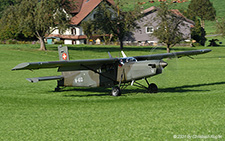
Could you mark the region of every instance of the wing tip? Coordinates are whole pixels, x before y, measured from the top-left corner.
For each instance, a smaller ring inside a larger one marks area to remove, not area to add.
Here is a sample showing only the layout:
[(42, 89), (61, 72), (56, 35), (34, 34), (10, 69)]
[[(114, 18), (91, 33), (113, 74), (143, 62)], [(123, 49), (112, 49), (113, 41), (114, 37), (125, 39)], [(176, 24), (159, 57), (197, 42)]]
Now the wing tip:
[(210, 49), (203, 49), (202, 51), (203, 53), (207, 53), (213, 51)]
[(11, 68), (12, 71), (17, 70), (21, 70), (25, 68), (30, 64), (28, 63), (23, 63), (19, 64), (12, 69)]

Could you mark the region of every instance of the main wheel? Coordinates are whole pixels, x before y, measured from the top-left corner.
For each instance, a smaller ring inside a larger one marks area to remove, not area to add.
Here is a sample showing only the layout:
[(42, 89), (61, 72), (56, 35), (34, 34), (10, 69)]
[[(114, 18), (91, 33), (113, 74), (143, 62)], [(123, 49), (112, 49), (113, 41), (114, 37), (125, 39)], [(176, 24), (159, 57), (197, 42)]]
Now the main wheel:
[(157, 93), (158, 92), (158, 88), (156, 84), (152, 83), (151, 83), (148, 88), (149, 93)]
[(60, 90), (59, 86), (58, 88), (57, 86), (55, 89), (55, 92), (59, 92)]
[(114, 96), (120, 96), (121, 95), (121, 91), (119, 87), (117, 86), (112, 88), (112, 91), (111, 95)]

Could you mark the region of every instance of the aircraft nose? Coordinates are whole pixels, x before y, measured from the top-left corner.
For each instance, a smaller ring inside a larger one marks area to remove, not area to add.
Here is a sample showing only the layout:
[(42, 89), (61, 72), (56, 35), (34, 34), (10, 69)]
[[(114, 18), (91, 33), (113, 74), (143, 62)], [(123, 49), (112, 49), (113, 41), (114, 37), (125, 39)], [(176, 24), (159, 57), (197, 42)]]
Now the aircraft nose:
[(160, 62), (160, 66), (164, 68), (168, 65), (168, 63), (161, 60)]

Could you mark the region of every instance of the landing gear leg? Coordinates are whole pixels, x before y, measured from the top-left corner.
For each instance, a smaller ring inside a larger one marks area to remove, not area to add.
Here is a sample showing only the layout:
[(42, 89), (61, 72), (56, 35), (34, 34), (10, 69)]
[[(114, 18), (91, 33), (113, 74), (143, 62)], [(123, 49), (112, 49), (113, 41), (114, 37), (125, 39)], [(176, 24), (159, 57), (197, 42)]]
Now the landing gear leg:
[(120, 96), (121, 94), (121, 89), (117, 86), (116, 86), (112, 88), (112, 92), (111, 95), (114, 96)]
[(119, 85), (118, 86), (114, 86), (112, 89), (111, 95), (114, 96), (121, 96), (121, 89), (120, 89), (123, 77), (124, 77), (124, 69), (121, 75), (120, 82), (119, 80)]
[(64, 83), (63, 78), (62, 80), (58, 80), (57, 83), (57, 87), (55, 88), (55, 92), (59, 92), (61, 90), (60, 86), (64, 86), (64, 85), (63, 81)]

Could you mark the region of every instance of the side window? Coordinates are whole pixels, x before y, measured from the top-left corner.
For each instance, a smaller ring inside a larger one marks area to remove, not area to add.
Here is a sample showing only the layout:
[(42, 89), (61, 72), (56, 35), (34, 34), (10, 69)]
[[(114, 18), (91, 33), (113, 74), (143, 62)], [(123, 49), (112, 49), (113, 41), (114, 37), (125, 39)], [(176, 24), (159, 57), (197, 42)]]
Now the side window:
[(153, 33), (154, 32), (154, 28), (151, 26), (147, 27), (146, 28), (146, 33)]
[(96, 19), (97, 15), (98, 14), (93, 14), (93, 20)]
[(74, 35), (76, 35), (76, 29), (74, 28), (71, 29), (71, 34)]

